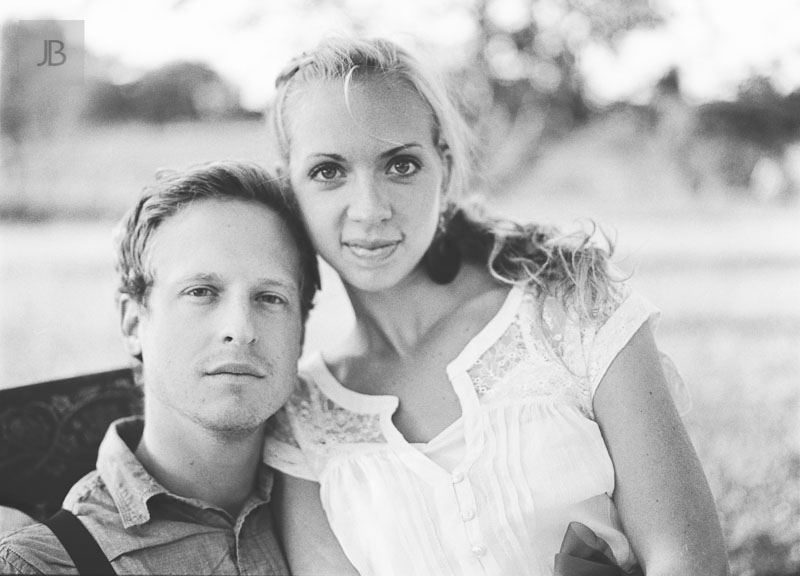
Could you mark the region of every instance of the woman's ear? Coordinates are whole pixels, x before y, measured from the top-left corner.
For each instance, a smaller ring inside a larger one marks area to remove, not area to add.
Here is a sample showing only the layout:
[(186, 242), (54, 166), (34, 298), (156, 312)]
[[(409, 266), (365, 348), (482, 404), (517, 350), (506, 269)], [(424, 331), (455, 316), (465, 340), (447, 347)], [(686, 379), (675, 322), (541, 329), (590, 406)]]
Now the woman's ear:
[(118, 311), (120, 315), (120, 324), (124, 345), (127, 352), (132, 356), (141, 360), (142, 356), (142, 350), (140, 334), (141, 322), (141, 318), (144, 312), (144, 305), (136, 301), (128, 294), (121, 294), (118, 303)]
[(453, 159), (448, 145), (444, 142), (440, 142), (438, 145), (439, 152), (443, 165), (442, 195), (446, 196), (449, 190), (452, 173), (452, 167)]

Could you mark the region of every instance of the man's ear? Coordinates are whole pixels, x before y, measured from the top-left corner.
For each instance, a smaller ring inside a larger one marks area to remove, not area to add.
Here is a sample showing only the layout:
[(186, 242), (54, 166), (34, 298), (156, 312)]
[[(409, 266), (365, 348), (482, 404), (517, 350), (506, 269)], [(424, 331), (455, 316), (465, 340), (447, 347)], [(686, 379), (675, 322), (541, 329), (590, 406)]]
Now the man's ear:
[(141, 318), (144, 312), (143, 305), (135, 300), (129, 294), (121, 294), (119, 298), (118, 309), (120, 316), (120, 325), (126, 351), (132, 356), (141, 360), (142, 356), (142, 349), (139, 332), (141, 324)]

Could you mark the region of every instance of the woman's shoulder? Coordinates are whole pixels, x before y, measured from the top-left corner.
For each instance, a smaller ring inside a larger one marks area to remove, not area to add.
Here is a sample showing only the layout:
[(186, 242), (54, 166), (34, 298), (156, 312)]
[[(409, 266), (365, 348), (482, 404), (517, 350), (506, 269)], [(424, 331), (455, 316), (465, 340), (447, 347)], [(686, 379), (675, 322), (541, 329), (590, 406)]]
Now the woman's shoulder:
[(498, 308), (506, 299), (509, 293), (514, 287), (513, 283), (503, 282), (492, 276), (486, 265), (470, 262), (465, 262), (461, 272), (458, 277), (458, 286), (456, 287), (452, 306), (460, 314), (467, 312), (477, 313)]

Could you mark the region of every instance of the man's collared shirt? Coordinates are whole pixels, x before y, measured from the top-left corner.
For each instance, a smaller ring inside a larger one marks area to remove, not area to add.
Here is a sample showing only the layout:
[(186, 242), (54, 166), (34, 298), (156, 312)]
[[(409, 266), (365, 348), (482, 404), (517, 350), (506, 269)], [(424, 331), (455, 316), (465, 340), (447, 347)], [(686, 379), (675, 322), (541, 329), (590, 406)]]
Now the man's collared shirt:
[[(180, 497), (161, 486), (143, 467), (133, 452), (141, 437), (144, 420), (134, 417), (116, 421), (110, 427), (99, 449), (97, 469), (73, 485), (62, 506), (78, 516), (96, 540), (118, 574), (240, 574), (281, 575), (289, 573), (274, 533), (268, 504), (272, 481), (272, 473), (263, 464), (259, 472), (256, 491), (246, 501), (238, 517), (233, 518), (224, 510), (200, 500)], [(71, 559), (51, 531), (40, 523), (0, 536), (0, 574), (78, 574)]]

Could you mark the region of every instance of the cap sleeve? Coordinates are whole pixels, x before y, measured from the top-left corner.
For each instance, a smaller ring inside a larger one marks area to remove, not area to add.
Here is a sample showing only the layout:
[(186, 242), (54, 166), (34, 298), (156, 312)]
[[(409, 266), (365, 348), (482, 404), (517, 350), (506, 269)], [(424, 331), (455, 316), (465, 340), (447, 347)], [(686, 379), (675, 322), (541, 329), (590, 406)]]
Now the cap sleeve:
[[(606, 309), (602, 310), (597, 319), (582, 328), (583, 348), (587, 358), (587, 375), (593, 396), (612, 362), (633, 336), (645, 323), (649, 323), (651, 329), (655, 334), (660, 316), (660, 310), (639, 294), (626, 287), (620, 292), (619, 297), (610, 301)], [(689, 410), (691, 403), (688, 390), (675, 365), (669, 357), (659, 350), (662, 367), (666, 381), (678, 410), (683, 413)]]
[(311, 481), (319, 481), (313, 471), (295, 438), (290, 415), (284, 407), (271, 417), (268, 423), (266, 437), (263, 450), (263, 461), (272, 468), (289, 475)]
[[(550, 339), (562, 360), (571, 372), (583, 379), (592, 397), (613, 361), (638, 330), (647, 322), (655, 333), (660, 315), (660, 310), (640, 295), (623, 284), (605, 303), (603, 307), (590, 316), (583, 314), (573, 307), (563, 308), (552, 300), (546, 303), (543, 311), (545, 324)], [(675, 403), (680, 412), (684, 413), (690, 409), (691, 401), (688, 390), (672, 360), (659, 350), (663, 372)]]

